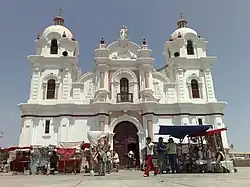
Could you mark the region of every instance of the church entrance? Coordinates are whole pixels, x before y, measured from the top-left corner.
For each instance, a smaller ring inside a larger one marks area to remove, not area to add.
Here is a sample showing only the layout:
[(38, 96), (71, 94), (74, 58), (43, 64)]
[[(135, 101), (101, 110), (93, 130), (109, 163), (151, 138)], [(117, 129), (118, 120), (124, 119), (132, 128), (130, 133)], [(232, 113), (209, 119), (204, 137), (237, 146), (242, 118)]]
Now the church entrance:
[(120, 161), (120, 168), (126, 168), (128, 164), (128, 152), (132, 150), (134, 152), (136, 160), (136, 166), (138, 166), (139, 168), (140, 162), (139, 147), (139, 143), (138, 134), (137, 136), (138, 131), (136, 127), (133, 123), (126, 121), (125, 121), (116, 125), (116, 126), (114, 129), (114, 133), (115, 133), (113, 141), (113, 149), (118, 153)]

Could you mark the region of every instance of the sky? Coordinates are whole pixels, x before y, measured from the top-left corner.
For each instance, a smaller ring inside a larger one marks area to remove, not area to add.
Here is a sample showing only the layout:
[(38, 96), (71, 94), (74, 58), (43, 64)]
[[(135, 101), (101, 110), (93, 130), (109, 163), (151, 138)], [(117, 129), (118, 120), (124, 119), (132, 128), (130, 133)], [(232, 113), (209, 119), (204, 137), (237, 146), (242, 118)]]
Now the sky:
[(20, 1), (14, 0), (1, 0), (0, 7), (0, 33), (1, 37), (0, 44), (1, 63), (0, 76), (0, 130), (4, 131), (4, 136), (0, 140), (0, 146), (17, 145), (20, 128), (20, 111), (17, 105), (28, 101), (31, 71), (27, 56), (35, 53), (36, 47), (34, 41), (39, 33), (53, 23), (53, 18), (62, 7), (66, 26), (72, 31), (80, 46), (80, 66), (83, 72), (91, 71), (93, 67), (93, 57), (94, 49), (102, 37), (108, 42), (118, 39), (121, 25), (129, 26), (129, 39), (139, 44), (144, 36), (149, 46), (152, 50), (155, 58), (155, 68), (165, 65), (163, 54), (164, 44), (176, 27), (176, 23), (180, 16), (180, 12), (183, 12), (184, 16), (188, 21), (188, 26), (196, 30), (208, 42), (208, 55), (217, 56), (217, 60), (213, 67), (213, 76), (217, 100), (229, 102), (225, 112), (225, 122), (228, 127), (229, 144), (233, 143), (236, 151), (250, 151), (250, 142), (248, 137), (250, 132), (249, 115), (249, 109), (250, 101), (249, 97), (250, 87), (249, 81), (250, 57), (250, 23), (250, 0), (237, 1), (233, 0), (194, 0), (190, 1), (184, 0), (107, 0), (103, 1), (97, 0), (71, 0), (45, 0), (41, 1), (27, 0)]

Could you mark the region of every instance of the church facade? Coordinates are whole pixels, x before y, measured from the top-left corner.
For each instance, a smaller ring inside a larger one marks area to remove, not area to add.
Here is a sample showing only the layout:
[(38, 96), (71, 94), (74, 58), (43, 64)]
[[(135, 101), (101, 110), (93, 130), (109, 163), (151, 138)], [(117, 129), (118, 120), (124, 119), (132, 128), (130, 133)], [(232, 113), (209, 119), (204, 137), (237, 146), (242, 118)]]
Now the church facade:
[[(94, 72), (81, 73), (78, 64), (78, 58), (79, 50), (78, 43), (69, 29), (64, 26), (64, 17), (58, 16), (54, 18), (55, 24), (48, 27), (36, 38), (36, 54), (27, 57), (32, 67), (32, 73), (29, 98), (27, 102), (19, 104), (21, 112), (21, 130), (19, 142), (19, 146), (40, 145), (57, 145), (61, 142), (74, 142), (83, 141), (88, 142), (87, 131), (105, 131), (109, 133), (109, 139), (111, 146), (119, 152), (125, 152), (131, 149), (140, 150), (145, 143), (145, 139), (148, 135), (156, 142), (158, 138), (159, 125), (213, 125), (213, 128), (225, 128), (224, 117), (226, 102), (216, 101), (211, 68), (217, 57), (208, 56), (206, 52), (207, 42), (194, 30), (188, 27), (186, 19), (182, 18), (177, 22), (178, 27), (164, 44), (164, 51), (165, 61), (161, 69), (153, 69), (154, 59), (145, 38), (140, 45), (128, 40), (128, 28), (124, 26), (120, 29), (120, 39), (107, 45), (103, 39), (94, 52)], [(223, 147), (228, 148), (226, 132), (222, 132)]]

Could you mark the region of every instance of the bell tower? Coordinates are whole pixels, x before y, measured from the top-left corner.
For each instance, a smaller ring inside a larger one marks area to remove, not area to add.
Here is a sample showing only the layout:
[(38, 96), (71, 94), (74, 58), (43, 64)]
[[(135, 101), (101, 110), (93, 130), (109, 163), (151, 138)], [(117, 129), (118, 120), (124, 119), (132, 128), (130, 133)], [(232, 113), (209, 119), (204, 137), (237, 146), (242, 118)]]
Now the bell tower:
[(54, 24), (48, 27), (40, 34), (38, 36), (35, 42), (36, 44), (36, 54), (28, 56), (28, 59), (31, 64), (33, 70), (32, 74), (30, 90), (30, 95), (28, 103), (40, 103), (42, 102), (47, 103), (54, 102), (57, 100), (67, 100), (71, 98), (70, 90), (71, 90), (72, 81), (75, 81), (78, 73), (77, 64), (78, 66), (78, 56), (79, 50), (78, 43), (73, 36), (70, 30), (64, 26), (64, 19), (61, 14), (61, 9), (58, 14), (53, 20)]

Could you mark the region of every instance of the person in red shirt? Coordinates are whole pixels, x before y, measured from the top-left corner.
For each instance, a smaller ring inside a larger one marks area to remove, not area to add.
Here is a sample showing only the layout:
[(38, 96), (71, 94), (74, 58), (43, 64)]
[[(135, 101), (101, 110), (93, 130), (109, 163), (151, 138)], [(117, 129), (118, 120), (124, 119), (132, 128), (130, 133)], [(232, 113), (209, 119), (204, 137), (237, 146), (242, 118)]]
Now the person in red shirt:
[(149, 177), (149, 173), (152, 169), (154, 171), (154, 175), (157, 175), (158, 173), (157, 169), (154, 165), (152, 161), (153, 160), (154, 150), (154, 144), (152, 143), (152, 139), (149, 137), (147, 137), (146, 140), (146, 145), (147, 155), (146, 168), (144, 172), (144, 177)]

